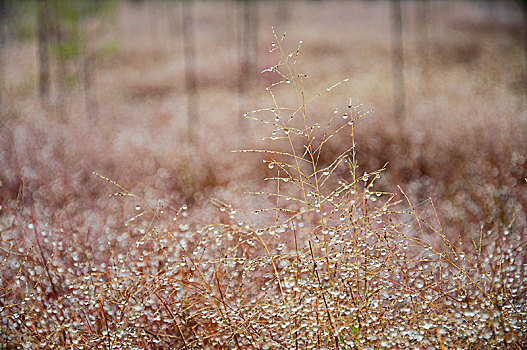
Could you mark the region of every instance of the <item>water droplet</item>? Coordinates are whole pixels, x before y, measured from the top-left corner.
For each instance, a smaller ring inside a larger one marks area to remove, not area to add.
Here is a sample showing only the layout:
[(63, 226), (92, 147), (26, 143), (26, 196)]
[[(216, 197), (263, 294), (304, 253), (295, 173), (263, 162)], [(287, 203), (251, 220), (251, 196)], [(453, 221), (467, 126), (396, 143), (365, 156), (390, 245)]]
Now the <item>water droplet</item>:
[(284, 81), (286, 82), (284, 83), (289, 84), (290, 82), (290, 80), (288, 79)]
[(325, 170), (323, 173), (324, 176), (328, 176), (330, 173), (330, 171), (329, 170)]
[(349, 117), (347, 113), (346, 113), (344, 114), (343, 114), (342, 118), (345, 119), (347, 119)]
[(137, 211), (141, 209), (142, 208), (138, 205), (136, 205), (135, 207), (135, 211), (136, 209)]
[(270, 169), (273, 169), (274, 167), (274, 163), (270, 162), (268, 165), (269, 170)]

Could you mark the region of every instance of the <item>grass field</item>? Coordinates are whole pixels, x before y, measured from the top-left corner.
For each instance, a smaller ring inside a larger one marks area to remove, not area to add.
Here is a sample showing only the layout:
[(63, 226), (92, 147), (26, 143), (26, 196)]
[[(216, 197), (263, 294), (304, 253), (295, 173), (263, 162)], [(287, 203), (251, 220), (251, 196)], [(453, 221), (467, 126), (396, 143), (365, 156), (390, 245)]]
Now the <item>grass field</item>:
[[(526, 348), (527, 344), (527, 115), (527, 65), (524, 20), (519, 4), (504, 2), (402, 2), (405, 113), (395, 114), (390, 2), (234, 2), (121, 2), (102, 13), (82, 20), (83, 51), (95, 53), (90, 102), (86, 99), (82, 61), (52, 59), (50, 101), (41, 104), (38, 87), (39, 71), (34, 2), (21, 2), (8, 22), (1, 51), (0, 192), (0, 348), (153, 349), (450, 349)], [(188, 39), (194, 37), (195, 90), (189, 90)], [(250, 32), (243, 32), (245, 8), (252, 12)], [(192, 12), (191, 35), (181, 19)], [(96, 120), (88, 115), (95, 104)]]

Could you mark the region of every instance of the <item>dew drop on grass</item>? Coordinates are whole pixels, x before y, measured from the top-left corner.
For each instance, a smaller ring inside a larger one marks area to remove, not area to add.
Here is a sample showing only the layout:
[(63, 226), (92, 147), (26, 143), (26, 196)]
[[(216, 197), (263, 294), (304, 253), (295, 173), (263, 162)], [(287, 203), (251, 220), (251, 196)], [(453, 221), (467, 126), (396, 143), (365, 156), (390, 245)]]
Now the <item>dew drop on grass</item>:
[(329, 170), (325, 170), (323, 173), (324, 176), (328, 176), (330, 173), (330, 171)]
[(343, 114), (342, 118), (345, 119), (347, 119), (349, 117), (347, 113), (346, 113), (344, 114)]
[(270, 169), (273, 169), (274, 167), (274, 162), (273, 164), (272, 162), (268, 164), (268, 168)]
[(139, 211), (141, 208), (139, 205), (136, 205), (135, 208), (135, 210)]

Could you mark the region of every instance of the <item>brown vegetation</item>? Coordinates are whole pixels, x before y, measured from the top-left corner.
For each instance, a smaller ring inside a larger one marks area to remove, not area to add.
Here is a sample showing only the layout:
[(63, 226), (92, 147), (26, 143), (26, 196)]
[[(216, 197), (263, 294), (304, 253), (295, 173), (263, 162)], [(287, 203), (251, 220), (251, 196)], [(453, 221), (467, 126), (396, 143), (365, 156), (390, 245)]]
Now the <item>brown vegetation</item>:
[[(283, 5), (259, 3), (258, 69), (268, 71), (249, 79), (242, 94), (237, 89), (240, 59), (237, 55), (236, 26), (229, 26), (240, 10), (234, 2), (193, 4), (196, 45), (196, 90), (199, 95), (200, 123), (189, 137), (182, 33), (174, 23), (180, 11), (179, 3), (139, 3), (120, 3), (113, 15), (118, 22), (105, 36), (91, 38), (95, 43), (119, 35), (120, 45), (108, 57), (99, 59), (92, 92), (98, 101), (98, 122), (88, 124), (80, 86), (65, 93), (52, 86), (48, 105), (40, 106), (35, 62), (36, 42), (8, 40), (4, 47), (0, 147), (0, 344), (2, 348), (291, 349), (524, 348), (527, 342), (527, 158), (527, 120), (525, 108), (525, 54), (518, 28), (520, 21), (512, 4), (496, 3), (492, 18), (481, 3), (430, 3), (425, 42), (419, 39), (416, 3), (402, 2), (406, 98), (405, 118), (394, 119), (388, 5), (382, 2), (294, 2)], [(262, 107), (244, 115), (253, 122), (240, 128), (239, 104)], [(289, 32), (270, 35), (270, 23), (279, 19)], [(276, 10), (290, 9), (290, 16), (277, 16)], [(53, 81), (59, 67), (51, 65), (50, 76)], [(158, 21), (144, 22), (156, 14)]]

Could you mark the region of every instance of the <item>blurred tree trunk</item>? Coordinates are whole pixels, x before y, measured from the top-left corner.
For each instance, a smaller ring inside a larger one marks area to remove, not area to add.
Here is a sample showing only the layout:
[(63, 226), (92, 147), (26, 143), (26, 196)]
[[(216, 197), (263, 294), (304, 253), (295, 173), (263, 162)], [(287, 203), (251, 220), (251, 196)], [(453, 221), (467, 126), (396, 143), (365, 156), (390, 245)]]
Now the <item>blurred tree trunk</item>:
[(7, 16), (7, 0), (0, 0), (0, 112), (3, 108), (3, 97), (2, 95), (4, 91), (4, 81), (3, 77), (4, 67), (4, 48), (6, 41), (6, 36), (7, 28), (6, 24)]
[(276, 5), (276, 15), (277, 21), (282, 27), (283, 28), (287, 28), (288, 20), (289, 22), (290, 15), (293, 11), (294, 2), (290, 1), (278, 1)]
[(49, 22), (53, 30), (53, 34), (54, 44), (56, 48), (57, 56), (58, 60), (57, 65), (57, 80), (56, 80), (59, 93), (58, 99), (60, 105), (63, 101), (63, 95), (65, 91), (65, 85), (67, 73), (66, 68), (66, 61), (64, 49), (63, 50), (65, 40), (63, 31), (61, 27), (60, 18), (61, 5), (61, 0), (53, 0), (53, 5), (52, 14), (49, 18), (50, 22)]
[(524, 50), (527, 54), (527, 0), (523, 0), (525, 1), (522, 1), (522, 13), (523, 13), (524, 37), (523, 44), (524, 42)]
[(522, 94), (523, 100), (522, 102), (523, 106), (523, 120), (527, 122), (527, 0), (521, 0), (521, 5), (523, 16), (523, 36), (524, 34), (523, 43), (524, 48), (523, 53), (523, 75), (522, 84), (523, 96)]
[(197, 90), (196, 65), (196, 56), (195, 41), (194, 26), (193, 1), (185, 1), (182, 5), (182, 26), (184, 50), (185, 70), (185, 87), (187, 98), (187, 113), (189, 134), (192, 140), (195, 139), (200, 122), (199, 117), (199, 98)]
[(62, 6), (73, 6), (74, 3), (63, 3), (63, 0), (52, 0), (53, 7), (48, 18), (48, 25), (52, 31), (53, 45), (53, 51), (56, 55), (56, 72), (55, 79), (56, 93), (55, 108), (58, 119), (64, 122), (68, 119), (66, 112), (66, 101), (68, 69), (68, 64), (66, 54), (66, 47), (70, 45), (66, 37), (68, 34), (62, 23), (64, 7)]
[[(250, 90), (252, 83), (252, 76), (256, 74), (258, 39), (258, 5), (257, 1), (249, 0), (244, 0), (238, 3), (243, 7), (239, 11), (240, 19), (238, 23), (240, 28), (239, 51), (240, 71), (238, 75), (238, 91), (240, 100), (239, 107), (239, 114), (240, 116), (247, 112), (247, 100), (249, 97), (248, 90)], [(246, 128), (246, 121), (240, 118), (240, 126), (244, 131)]]
[(80, 41), (82, 46), (81, 49), (81, 53), (83, 80), (83, 88), (85, 103), (85, 114), (87, 123), (92, 125), (97, 123), (98, 117), (98, 103), (94, 83), (96, 76), (96, 56), (89, 47), (89, 41), (87, 23), (87, 18), (83, 18), (81, 24), (83, 28), (82, 33), (84, 33)]
[(389, 3), (391, 4), (392, 48), (392, 66), (394, 89), (394, 112), (396, 117), (402, 120), (405, 116), (405, 94), (404, 71), (404, 65), (402, 31), (402, 21), (401, 4), (400, 0), (393, 0)]
[(158, 34), (157, 31), (157, 25), (156, 25), (159, 20), (159, 16), (156, 12), (156, 2), (145, 2), (146, 8), (148, 28), (150, 38), (149, 42), (150, 46), (151, 59), (153, 64), (157, 61), (158, 57), (156, 57), (156, 51)]
[(421, 0), (416, 3), (415, 11), (416, 23), (416, 50), (419, 58), (421, 71), (421, 89), (426, 97), (429, 93), (430, 81), (429, 62), (429, 55), (428, 32), (428, 12), (428, 0)]
[(50, 87), (50, 73), (49, 50), (50, 24), (49, 24), (51, 15), (50, 12), (50, 5), (48, 0), (38, 0), (37, 7), (38, 49), (39, 85), (39, 92), (40, 100), (43, 105), (47, 105), (49, 101)]
[(171, 31), (171, 33), (177, 36), (181, 33), (182, 29), (180, 25), (180, 19), (182, 18), (181, 9), (178, 3), (173, 3), (174, 7), (173, 11), (169, 12), (174, 14), (169, 18), (169, 23)]

